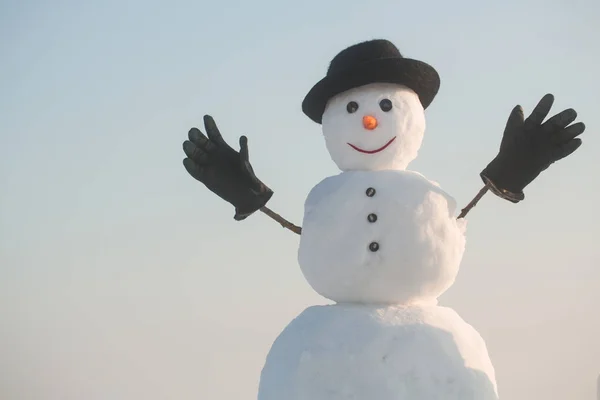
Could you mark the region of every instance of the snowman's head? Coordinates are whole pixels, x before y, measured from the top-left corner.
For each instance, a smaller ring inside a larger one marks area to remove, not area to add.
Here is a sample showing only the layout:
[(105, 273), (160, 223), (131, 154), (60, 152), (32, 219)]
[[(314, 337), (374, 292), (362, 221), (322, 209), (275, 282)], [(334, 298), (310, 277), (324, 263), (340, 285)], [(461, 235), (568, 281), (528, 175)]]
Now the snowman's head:
[(375, 83), (356, 88), (340, 93), (328, 101), (322, 119), (322, 128), (328, 150), (333, 160), (342, 171), (353, 170), (403, 170), (416, 158), (423, 139), (426, 124), (423, 107), (417, 94), (406, 86), (389, 83)]

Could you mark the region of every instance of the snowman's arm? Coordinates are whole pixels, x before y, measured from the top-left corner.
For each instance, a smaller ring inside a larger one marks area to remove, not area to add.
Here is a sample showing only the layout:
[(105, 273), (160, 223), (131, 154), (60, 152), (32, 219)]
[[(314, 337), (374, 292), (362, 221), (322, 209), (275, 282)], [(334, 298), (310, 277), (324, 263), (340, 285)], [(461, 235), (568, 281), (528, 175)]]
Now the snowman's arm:
[(461, 212), (457, 218), (458, 219), (464, 218), (467, 214), (478, 202), (487, 192), (490, 188), (489, 184), (486, 184), (470, 202), (461, 210)]
[(261, 211), (279, 223), (285, 228), (286, 228), (299, 235), (301, 234), (301, 227), (295, 225), (279, 215), (265, 206), (264, 206), (259, 210)]

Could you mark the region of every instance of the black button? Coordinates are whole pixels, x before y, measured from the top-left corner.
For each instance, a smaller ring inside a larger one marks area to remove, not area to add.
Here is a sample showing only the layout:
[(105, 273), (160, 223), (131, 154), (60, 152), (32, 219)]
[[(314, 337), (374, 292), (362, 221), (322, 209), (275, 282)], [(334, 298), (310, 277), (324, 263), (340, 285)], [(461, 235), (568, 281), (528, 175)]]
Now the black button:
[(371, 242), (369, 246), (369, 249), (373, 252), (375, 252), (379, 250), (379, 244), (376, 242)]
[(378, 217), (377, 216), (376, 214), (372, 213), (368, 215), (368, 221), (372, 223), (376, 222)]
[(374, 188), (371, 187), (366, 190), (366, 195), (369, 197), (373, 197), (375, 195), (376, 191)]

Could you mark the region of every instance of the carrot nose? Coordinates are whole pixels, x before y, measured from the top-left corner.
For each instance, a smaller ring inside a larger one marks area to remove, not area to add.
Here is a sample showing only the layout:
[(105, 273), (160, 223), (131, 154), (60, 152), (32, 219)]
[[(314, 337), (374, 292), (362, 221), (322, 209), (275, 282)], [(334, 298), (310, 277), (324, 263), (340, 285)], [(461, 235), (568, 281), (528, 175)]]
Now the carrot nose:
[(363, 117), (363, 125), (365, 129), (372, 130), (376, 128), (378, 124), (378, 122), (376, 118), (370, 115), (367, 115)]

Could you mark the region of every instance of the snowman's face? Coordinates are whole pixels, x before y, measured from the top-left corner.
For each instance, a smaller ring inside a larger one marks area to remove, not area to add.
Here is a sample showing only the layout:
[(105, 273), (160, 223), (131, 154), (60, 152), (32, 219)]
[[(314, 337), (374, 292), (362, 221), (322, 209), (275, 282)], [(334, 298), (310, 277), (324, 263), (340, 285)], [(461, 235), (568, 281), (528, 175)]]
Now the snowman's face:
[(322, 128), (328, 150), (333, 160), (342, 171), (351, 170), (365, 170), (404, 169), (416, 158), (423, 139), (425, 124), (424, 110), (416, 93), (407, 87), (395, 84), (383, 83), (376, 83), (349, 90), (334, 97), (328, 102), (322, 118)]

